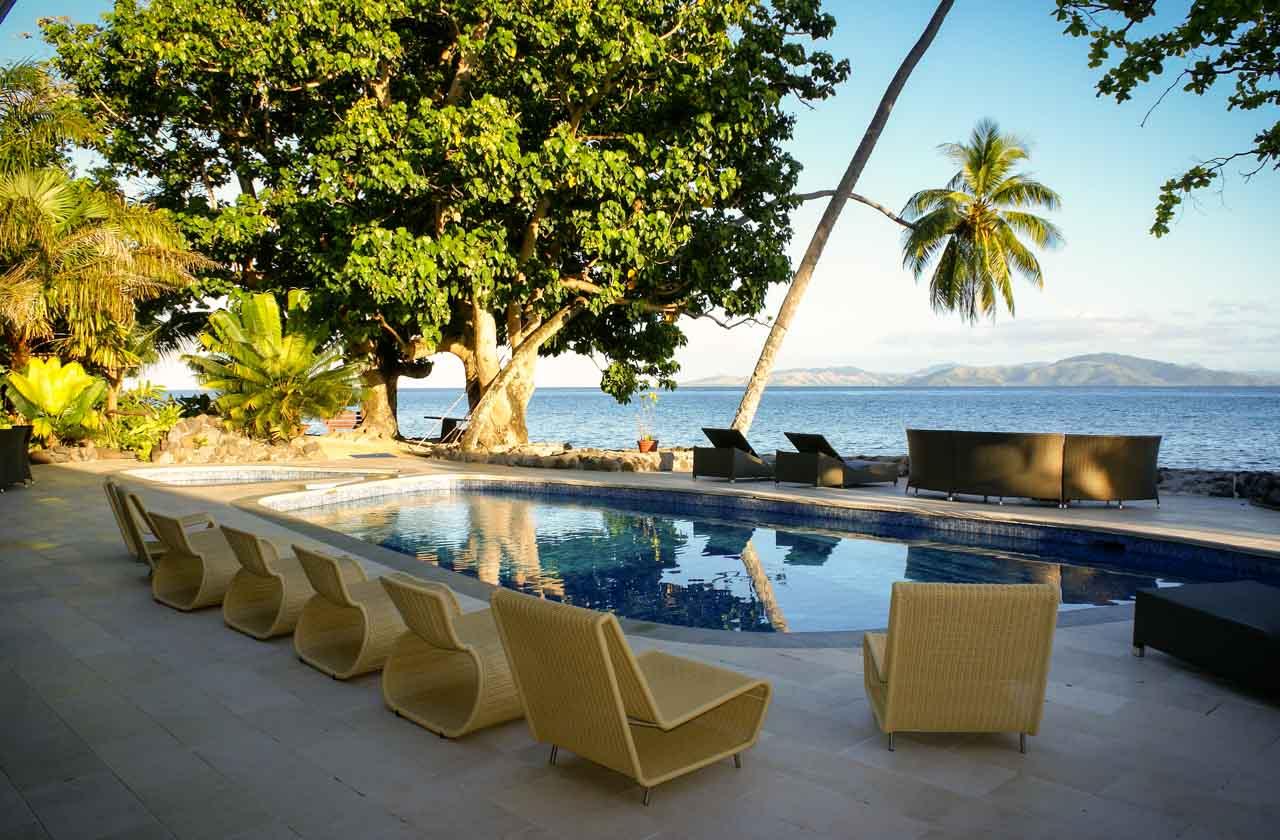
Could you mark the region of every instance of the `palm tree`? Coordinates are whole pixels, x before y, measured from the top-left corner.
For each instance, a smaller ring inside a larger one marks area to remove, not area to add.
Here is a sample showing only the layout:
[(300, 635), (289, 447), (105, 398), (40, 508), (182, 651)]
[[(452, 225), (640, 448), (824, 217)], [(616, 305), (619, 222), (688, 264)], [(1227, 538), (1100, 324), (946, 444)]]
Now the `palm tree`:
[(92, 124), (79, 107), (78, 102), (65, 85), (58, 83), (48, 72), (44, 65), (27, 61), (20, 61), (0, 66), (0, 174), (7, 174), (18, 170), (43, 168), (60, 164), (69, 143), (88, 143), (95, 136)]
[(914, 226), (904, 234), (904, 266), (912, 270), (918, 281), (933, 265), (929, 294), (935, 312), (957, 312), (970, 324), (982, 316), (995, 317), (1001, 300), (1011, 315), (1015, 311), (1013, 277), (1018, 274), (1038, 288), (1043, 288), (1043, 274), (1037, 258), (1020, 236), (1039, 248), (1056, 247), (1063, 239), (1056, 225), (1026, 209), (1057, 210), (1061, 198), (1048, 187), (1015, 169), (1030, 156), (1025, 145), (1012, 135), (1002, 134), (994, 120), (983, 120), (976, 126), (968, 142), (943, 144), (940, 150), (961, 168), (943, 188), (922, 190), (909, 199), (901, 215)]
[(207, 331), (198, 338), (210, 356), (188, 355), (183, 357), (194, 370), (201, 385), (220, 392), (215, 403), (229, 426), (263, 439), (282, 442), (300, 435), (306, 417), (330, 418), (340, 412), (352, 401), (359, 365), (343, 364), (340, 346), (325, 347), (329, 336), (307, 325), (304, 313), (307, 303), (305, 294), (295, 289), (289, 293), (287, 320), (282, 318), (276, 298), (266, 293), (240, 295), (235, 308), (211, 314)]
[(0, 176), (0, 328), (8, 335), (12, 367), (22, 367), (34, 342), (56, 341), (56, 349), (67, 358), (78, 359), (102, 369), (113, 384), (108, 394), (108, 411), (113, 410), (115, 393), (124, 374), (136, 364), (127, 346), (136, 317), (136, 303), (170, 290), (184, 288), (195, 282), (194, 272), (213, 264), (187, 248), (169, 214), (132, 203), (72, 178), (58, 168), (36, 170), (21, 170)]

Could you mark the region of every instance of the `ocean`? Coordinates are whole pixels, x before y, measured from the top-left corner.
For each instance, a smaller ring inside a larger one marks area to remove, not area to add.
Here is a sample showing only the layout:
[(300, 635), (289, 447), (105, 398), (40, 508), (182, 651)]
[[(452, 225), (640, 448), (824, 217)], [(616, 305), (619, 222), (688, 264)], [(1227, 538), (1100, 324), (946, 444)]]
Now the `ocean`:
[[(780, 387), (767, 390), (748, 438), (760, 452), (788, 448), (784, 431), (823, 433), (842, 454), (900, 454), (906, 452), (906, 427), (982, 430), (1163, 435), (1159, 463), (1168, 467), (1243, 470), (1280, 470), (1280, 388), (914, 388)], [(531, 441), (563, 441), (578, 447), (630, 448), (636, 444), (638, 411), (635, 403), (623, 407), (595, 388), (543, 388), (536, 391), (529, 408), (528, 421)], [(702, 444), (701, 426), (729, 426), (741, 395), (741, 388), (696, 388), (660, 393), (654, 414), (654, 432), (664, 447)], [(402, 389), (399, 396), (400, 429), (409, 438), (438, 432), (438, 421), (424, 420), (423, 415), (465, 414), (466, 402), (455, 389)]]

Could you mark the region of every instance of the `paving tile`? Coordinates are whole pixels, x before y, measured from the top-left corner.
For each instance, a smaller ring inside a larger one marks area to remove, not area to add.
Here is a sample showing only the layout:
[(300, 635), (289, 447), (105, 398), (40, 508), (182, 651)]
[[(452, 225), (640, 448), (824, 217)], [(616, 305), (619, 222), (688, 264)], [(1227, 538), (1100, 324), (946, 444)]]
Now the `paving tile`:
[(122, 836), (154, 828), (157, 824), (155, 819), (135, 796), (110, 772), (99, 772), (63, 781), (50, 783), (31, 790), (26, 794), (29, 805), (51, 837), (57, 840), (80, 838), (101, 838), (113, 835)]

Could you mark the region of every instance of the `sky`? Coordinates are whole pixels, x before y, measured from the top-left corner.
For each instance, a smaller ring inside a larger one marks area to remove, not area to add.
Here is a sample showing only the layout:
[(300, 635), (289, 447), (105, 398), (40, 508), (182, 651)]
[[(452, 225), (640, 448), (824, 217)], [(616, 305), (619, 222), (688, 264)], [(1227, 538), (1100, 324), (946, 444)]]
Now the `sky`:
[[(1017, 288), (1017, 314), (972, 326), (930, 310), (926, 286), (901, 267), (901, 228), (862, 204), (847, 205), (779, 355), (778, 368), (850, 365), (874, 371), (908, 371), (943, 363), (1002, 364), (1053, 360), (1082, 353), (1115, 352), (1231, 370), (1280, 370), (1280, 303), (1276, 302), (1275, 236), (1280, 176), (1267, 170), (1246, 183), (1233, 169), (1220, 191), (1205, 191), (1182, 211), (1170, 234), (1159, 240), (1148, 233), (1160, 184), (1207, 157), (1244, 149), (1276, 112), (1228, 113), (1221, 104), (1226, 91), (1201, 98), (1174, 92), (1141, 124), (1166, 84), (1156, 80), (1123, 105), (1094, 96), (1098, 71), (1087, 68), (1087, 40), (1068, 38), (1052, 15), (1053, 0), (959, 0), (907, 85), (855, 191), (896, 209), (916, 190), (945, 184), (954, 167), (936, 152), (939, 143), (966, 139), (976, 121), (988, 116), (1029, 143), (1032, 154), (1028, 169), (1063, 196), (1063, 209), (1051, 217), (1065, 231), (1065, 246), (1041, 255), (1045, 289)], [(891, 76), (928, 21), (935, 4), (926, 0), (872, 2), (826, 1), (839, 25), (822, 47), (850, 61), (853, 73), (834, 98), (809, 107), (795, 103), (796, 135), (788, 151), (804, 165), (799, 191), (834, 188)], [(751, 372), (767, 329), (748, 325), (727, 331), (707, 321), (685, 321), (689, 344), (679, 352), (680, 380)], [(66, 15), (77, 21), (92, 20), (111, 4), (98, 0), (19, 0), (0, 30), (0, 60), (43, 56), (48, 48), (20, 36), (42, 15)], [(541, 386), (596, 385), (600, 370), (591, 358), (566, 357), (541, 360), (536, 381)], [(821, 201), (808, 203), (793, 217), (792, 259), (799, 261), (822, 211)], [(442, 354), (432, 376), (418, 384), (434, 387), (460, 387), (461, 364)], [(189, 387), (192, 381), (182, 365), (168, 362), (147, 373), (169, 387)], [(1162, 21), (1175, 20), (1186, 0), (1161, 0)], [(776, 313), (786, 289), (779, 285), (769, 297), (766, 315)]]

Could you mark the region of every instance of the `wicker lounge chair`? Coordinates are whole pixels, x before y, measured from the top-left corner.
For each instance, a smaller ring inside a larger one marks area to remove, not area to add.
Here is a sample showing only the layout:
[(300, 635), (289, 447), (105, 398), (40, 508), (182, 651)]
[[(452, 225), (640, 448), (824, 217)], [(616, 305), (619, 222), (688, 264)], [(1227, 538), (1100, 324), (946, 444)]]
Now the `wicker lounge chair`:
[(293, 556), (281, 554), (273, 544), (249, 532), (222, 526), (222, 530), (241, 566), (235, 575), (223, 600), (223, 618), (229, 627), (261, 640), (292, 633), (304, 605), (315, 593), (300, 562)]
[(232, 579), (241, 566), (224, 534), (207, 515), (202, 518), (206, 526), (203, 530), (189, 531), (185, 529), (193, 518), (178, 518), (150, 511), (145, 511), (155, 533), (164, 545), (165, 551), (154, 559), (152, 582), (153, 599), (183, 612), (221, 604)]
[(969, 584), (897, 582), (893, 585), (888, 634), (865, 633), (863, 647), (865, 689), (879, 728), (889, 735), (889, 750), (893, 750), (895, 732), (1018, 732), (1021, 752), (1026, 752), (1026, 735), (1037, 735), (1042, 717), (1058, 600), (1057, 590), (1050, 584)]
[(764, 457), (758, 455), (740, 431), (732, 429), (703, 428), (703, 432), (712, 443), (713, 447), (694, 447), (692, 477), (707, 476), (727, 479), (731, 483), (739, 479), (768, 479), (774, 476), (774, 466)]
[(382, 687), (385, 704), (398, 715), (444, 737), (455, 738), (486, 727), (522, 717), (524, 713), (491, 610), (485, 609), (463, 614), (450, 587), (398, 573), (380, 579), (409, 629), (394, 644), (383, 668)]
[(897, 463), (853, 459), (841, 456), (823, 435), (787, 432), (786, 436), (796, 448), (796, 452), (777, 452), (775, 464), (775, 481), (809, 484), (826, 487), (846, 487), (878, 483), (897, 483), (899, 470)]
[(294, 545), (294, 551), (316, 593), (305, 605), (297, 622), (294, 635), (295, 651), (301, 660), (336, 679), (347, 679), (381, 669), (394, 643), (407, 629), (388, 593), (377, 580), (369, 581), (360, 565), (351, 559), (339, 559)]
[(126, 549), (139, 562), (154, 568), (155, 558), (164, 553), (164, 545), (156, 539), (148, 539), (150, 535), (150, 527), (145, 518), (137, 496), (127, 492), (109, 478), (104, 483), (103, 487)]
[(636, 780), (644, 789), (644, 803), (648, 804), (653, 786), (732, 756), (739, 767), (741, 753), (756, 743), (771, 699), (771, 684), (719, 668), (653, 650), (634, 656), (614, 616), (500, 589), (492, 595), (493, 610), (533, 737), (552, 746), (550, 760), (554, 765), (559, 746)]

